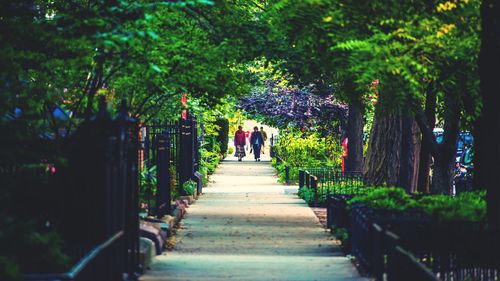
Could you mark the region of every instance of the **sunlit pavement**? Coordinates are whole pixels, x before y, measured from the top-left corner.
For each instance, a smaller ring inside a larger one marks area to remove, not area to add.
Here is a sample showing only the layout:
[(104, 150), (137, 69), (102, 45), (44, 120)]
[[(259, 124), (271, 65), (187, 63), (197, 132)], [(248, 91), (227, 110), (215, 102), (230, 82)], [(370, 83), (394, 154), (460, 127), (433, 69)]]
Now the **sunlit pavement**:
[(266, 150), (267, 161), (255, 162), (247, 156), (242, 163), (230, 157), (220, 165), (200, 200), (188, 209), (188, 213), (178, 234), (178, 241), (174, 251), (158, 257), (152, 268), (141, 280), (275, 280), (367, 280), (360, 277), (352, 264), (333, 243), (333, 237), (321, 227), (318, 220), (308, 206), (294, 195), (288, 195), (286, 191), (289, 187), (278, 184)]

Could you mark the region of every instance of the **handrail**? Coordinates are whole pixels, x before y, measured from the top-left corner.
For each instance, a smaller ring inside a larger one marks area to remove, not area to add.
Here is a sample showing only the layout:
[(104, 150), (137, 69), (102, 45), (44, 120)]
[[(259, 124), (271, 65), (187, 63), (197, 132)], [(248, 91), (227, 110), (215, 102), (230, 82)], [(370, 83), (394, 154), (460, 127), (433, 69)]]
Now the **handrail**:
[(39, 281), (52, 280), (71, 280), (75, 279), (82, 270), (95, 258), (104, 250), (124, 235), (124, 231), (118, 231), (111, 237), (104, 242), (92, 249), (88, 254), (81, 258), (79, 262), (71, 268), (70, 272), (60, 273), (46, 273), (36, 274), (38, 273), (23, 274), (23, 280), (35, 280)]

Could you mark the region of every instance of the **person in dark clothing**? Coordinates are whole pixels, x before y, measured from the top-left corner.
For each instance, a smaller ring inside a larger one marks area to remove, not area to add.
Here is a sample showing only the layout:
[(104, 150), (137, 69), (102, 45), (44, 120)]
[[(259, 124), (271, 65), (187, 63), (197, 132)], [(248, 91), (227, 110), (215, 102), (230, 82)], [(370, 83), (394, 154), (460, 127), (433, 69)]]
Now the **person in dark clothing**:
[(260, 132), (259, 131), (258, 127), (254, 127), (254, 131), (251, 136), (250, 141), (250, 145), (251, 143), (253, 151), (254, 153), (255, 161), (260, 161), (261, 149), (264, 145), (264, 141), (262, 136)]

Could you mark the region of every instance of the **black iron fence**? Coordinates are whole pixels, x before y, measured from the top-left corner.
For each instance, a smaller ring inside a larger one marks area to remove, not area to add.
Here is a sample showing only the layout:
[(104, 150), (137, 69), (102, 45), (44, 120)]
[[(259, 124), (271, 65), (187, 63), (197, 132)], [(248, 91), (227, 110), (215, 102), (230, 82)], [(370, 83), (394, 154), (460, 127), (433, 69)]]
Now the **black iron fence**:
[(140, 130), (141, 134), (140, 147), (143, 155), (142, 160), (144, 166), (149, 167), (156, 165), (157, 161), (157, 138), (160, 136), (167, 136), (170, 140), (170, 152), (169, 156), (170, 160), (173, 165), (177, 165), (178, 163), (179, 146), (180, 126), (178, 121), (174, 122), (159, 122), (155, 121), (150, 124), (146, 124), (142, 126)]
[(159, 218), (171, 213), (172, 209), (171, 202), (173, 193), (180, 195), (186, 195), (182, 187), (183, 183), (189, 180), (192, 180), (198, 183), (197, 194), (202, 192), (200, 173), (196, 173), (200, 162), (200, 141), (198, 138), (198, 125), (193, 115), (188, 118), (180, 120), (176, 122), (154, 122), (144, 125), (141, 129), (141, 151), (143, 167), (141, 189), (141, 201), (145, 202), (148, 214), (156, 216)]
[(179, 180), (179, 170), (176, 168), (179, 166), (180, 132), (180, 122), (162, 122), (154, 121), (149, 124), (144, 124), (140, 130), (141, 179), (141, 203), (149, 215), (154, 215), (158, 217), (171, 213), (171, 190), (179, 188), (178, 184)]
[(372, 275), (378, 280), (476, 280), (498, 280), (499, 276), (500, 263), (498, 257), (499, 244), (497, 240), (498, 234), (485, 230), (484, 225), (478, 223), (456, 222), (446, 222), (438, 221), (418, 211), (411, 211), (401, 212), (369, 209), (362, 206), (354, 206), (351, 210), (351, 221), (349, 227), (350, 252), (357, 258), (362, 269)]
[(120, 260), (115, 258), (121, 254), (121, 245), (124, 241), (124, 235), (123, 231), (119, 231), (104, 242), (92, 249), (75, 264), (68, 272), (62, 273), (32, 274), (24, 274), (23, 279), (27, 281), (79, 281), (102, 280), (109, 280), (113, 281), (124, 280), (123, 274), (124, 270), (121, 267)]
[(312, 167), (300, 167), (298, 174), (299, 188), (303, 188), (310, 189), (314, 195), (314, 205), (324, 205), (328, 200), (331, 195), (349, 195), (361, 193), (363, 192), (363, 174), (360, 172), (342, 172), (335, 169)]
[[(31, 218), (43, 223), (38, 230), (36, 225), (32, 231), (45, 232), (49, 230), (59, 233), (63, 237), (61, 251), (76, 263), (68, 273), (38, 273), (48, 270), (24, 270), (23, 278), (29, 280), (123, 280), (124, 276), (133, 277), (141, 271), (139, 267), (138, 170), (138, 127), (136, 121), (128, 116), (124, 104), (116, 117), (112, 118), (106, 109), (105, 100), (101, 99), (98, 113), (92, 118), (81, 123), (64, 143), (41, 141), (45, 146), (54, 148), (53, 153), (57, 153), (58, 165), (48, 158), (30, 159), (30, 163), (16, 163), (15, 168), (3, 171), (2, 182), (11, 180), (14, 185), (22, 185), (17, 175), (25, 175), (23, 171), (29, 170), (33, 171), (33, 167), (43, 166), (44, 175), (31, 176), (24, 178), (33, 190), (40, 189), (39, 194), (50, 193), (50, 200), (25, 196), (23, 200), (14, 202), (31, 213)], [(7, 210), (9, 216), (13, 217), (19, 222), (26, 218), (20, 213), (13, 213)], [(21, 242), (16, 246), (27, 255), (33, 255), (31, 251), (22, 248)], [(37, 145), (33, 149), (40, 149)], [(39, 217), (40, 212), (45, 215)], [(40, 142), (34, 139), (33, 143)]]

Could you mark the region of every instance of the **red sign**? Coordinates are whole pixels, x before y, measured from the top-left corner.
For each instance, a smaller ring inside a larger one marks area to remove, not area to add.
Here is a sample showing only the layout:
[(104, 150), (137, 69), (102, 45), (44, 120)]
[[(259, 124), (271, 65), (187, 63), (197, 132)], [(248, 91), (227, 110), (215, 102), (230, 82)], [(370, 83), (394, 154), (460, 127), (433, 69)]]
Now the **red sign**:
[(187, 118), (187, 110), (182, 110), (182, 119), (186, 120)]

